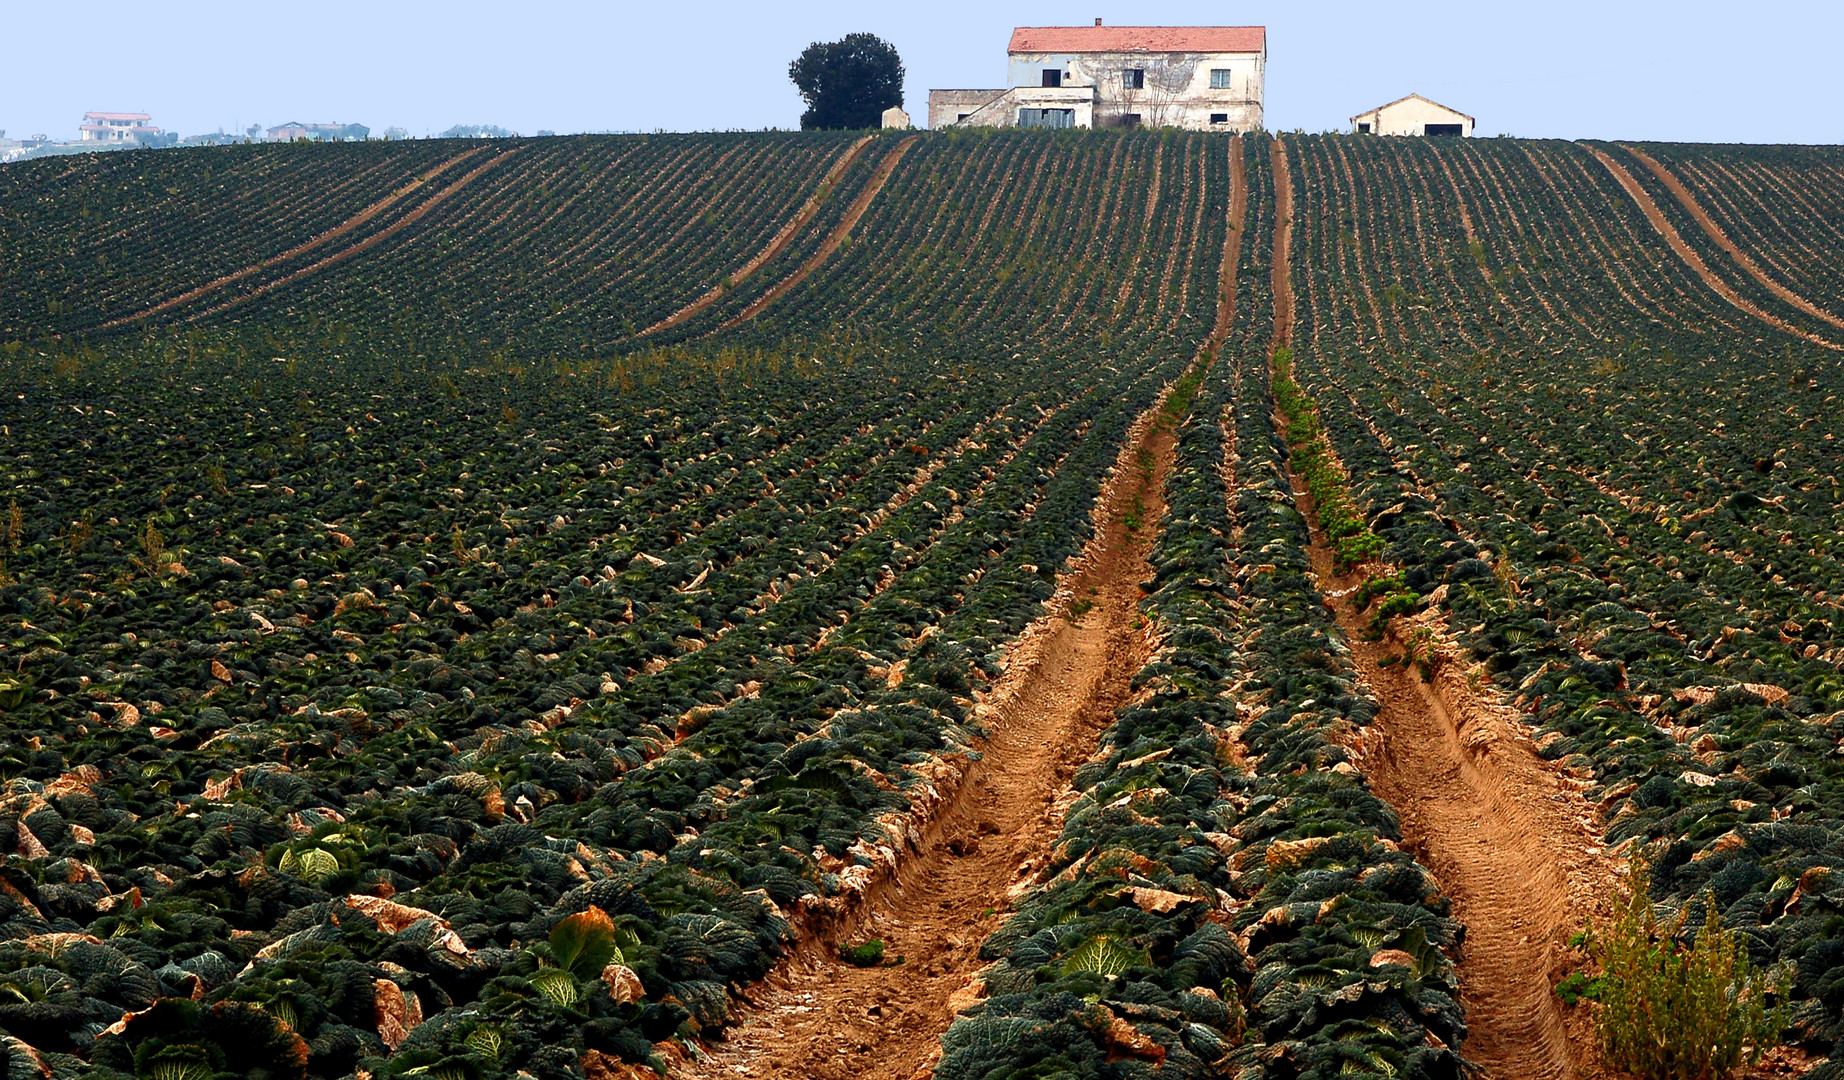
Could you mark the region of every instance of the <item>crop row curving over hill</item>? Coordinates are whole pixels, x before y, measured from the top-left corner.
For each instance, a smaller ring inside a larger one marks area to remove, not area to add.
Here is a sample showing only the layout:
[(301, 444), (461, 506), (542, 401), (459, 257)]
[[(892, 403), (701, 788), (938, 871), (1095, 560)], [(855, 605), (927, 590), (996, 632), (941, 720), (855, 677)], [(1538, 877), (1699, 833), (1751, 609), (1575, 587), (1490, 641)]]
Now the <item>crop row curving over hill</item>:
[[(0, 1057), (8, 1077), (635, 1077), (659, 1071), (877, 1077), (1245, 1077), (1594, 1075), (1583, 1014), (1548, 990), (1583, 961), (1567, 942), (1636, 854), (1650, 853), (1652, 900), (1699, 923), (1711, 903), (1761, 966), (1787, 964), (1793, 1001), (1780, 1064), (1825, 1079), (1844, 1036), (1844, 494), (1839, 475), (1843, 157), (1827, 149), (1157, 133), (638, 136), (215, 149), (48, 159), (0, 168)], [(1463, 807), (1513, 850), (1483, 850), (1431, 807), (1428, 767), (1506, 787)], [(935, 924), (961, 927), (938, 955), (881, 955), (869, 945)], [(1025, 713), (1072, 716), (1035, 755), (1015, 752)], [(1401, 749), (1412, 738), (1449, 748), (1432, 766)]]

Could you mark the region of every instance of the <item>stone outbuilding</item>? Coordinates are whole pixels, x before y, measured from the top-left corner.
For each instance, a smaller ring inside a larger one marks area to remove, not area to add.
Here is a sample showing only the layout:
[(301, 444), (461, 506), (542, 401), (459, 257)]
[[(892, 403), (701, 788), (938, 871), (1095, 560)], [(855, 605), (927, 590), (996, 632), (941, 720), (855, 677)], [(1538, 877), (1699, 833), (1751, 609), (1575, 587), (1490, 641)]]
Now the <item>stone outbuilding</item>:
[(1354, 134), (1471, 137), (1474, 129), (1474, 118), (1416, 94), (1410, 95), (1351, 118)]
[(1008, 48), (1008, 88), (930, 90), (929, 127), (978, 126), (1064, 128), (1073, 127), (1162, 127), (1229, 132), (1245, 132), (1262, 126), (1266, 52), (1265, 27), (1194, 27), (1104, 26), (1098, 18), (1093, 26), (1016, 28)]

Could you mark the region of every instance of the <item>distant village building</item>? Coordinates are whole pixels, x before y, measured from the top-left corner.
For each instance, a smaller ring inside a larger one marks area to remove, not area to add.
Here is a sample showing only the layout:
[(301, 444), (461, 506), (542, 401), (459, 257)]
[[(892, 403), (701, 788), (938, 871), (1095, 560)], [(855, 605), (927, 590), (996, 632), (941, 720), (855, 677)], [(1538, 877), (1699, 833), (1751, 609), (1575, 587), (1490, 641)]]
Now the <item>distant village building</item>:
[(1473, 133), (1474, 118), (1415, 94), (1350, 118), (1355, 134), (1470, 137)]
[(929, 127), (957, 126), (1088, 127), (1159, 127), (1238, 132), (1262, 127), (1266, 55), (1265, 27), (1107, 27), (1097, 18), (1093, 26), (1016, 28), (1008, 48), (1008, 87), (1000, 89), (953, 89), (929, 91)]
[(276, 141), (292, 141), (298, 139), (305, 139), (317, 141), (362, 141), (368, 137), (370, 129), (363, 124), (314, 123), (290, 122), (268, 128), (266, 132), (268, 139)]
[(881, 127), (887, 129), (910, 129), (912, 125), (910, 116), (900, 107), (892, 107), (883, 111), (881, 115)]
[(439, 138), (475, 138), (479, 139), (502, 138), (518, 138), (517, 132), (495, 125), (455, 125), (439, 134)]
[(145, 113), (86, 112), (80, 128), (80, 142), (91, 143), (135, 143), (163, 134), (161, 129), (150, 125), (151, 116)]

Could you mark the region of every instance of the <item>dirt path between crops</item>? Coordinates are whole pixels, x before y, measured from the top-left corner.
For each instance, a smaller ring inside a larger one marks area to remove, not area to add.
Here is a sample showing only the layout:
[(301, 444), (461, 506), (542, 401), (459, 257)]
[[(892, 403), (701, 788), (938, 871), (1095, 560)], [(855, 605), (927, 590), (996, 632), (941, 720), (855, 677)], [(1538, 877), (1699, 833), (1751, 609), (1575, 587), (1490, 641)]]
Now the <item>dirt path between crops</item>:
[(1712, 241), (1761, 284), (1785, 301), (1812, 316), (1844, 330), (1844, 320), (1812, 303), (1766, 272), (1728, 236), (1724, 230), (1713, 220), (1684, 183), (1664, 165), (1635, 146), (1623, 143), (1619, 145), (1638, 160), (1660, 180)]
[[(906, 1080), (928, 1071), (939, 1053), (939, 1038), (960, 1008), (975, 1001), (979, 944), (1002, 923), (1013, 885), (1026, 878), (1026, 860), (1042, 856), (1056, 840), (1060, 825), (1052, 806), (1130, 691), (1131, 676), (1147, 661), (1151, 647), (1138, 606), (1155, 530), (1129, 531), (1124, 519), (1160, 520), (1164, 479), (1173, 458), (1174, 437), (1155, 406), (1136, 423), (1099, 502), (1098, 515), (1106, 523), (1041, 619), (1030, 628), (1008, 658), (1005, 674), (979, 710), (991, 734), (962, 782), (924, 831), (919, 849), (900, 863), (891, 881), (873, 890), (868, 909), (830, 933), (831, 941), (807, 941), (759, 987), (740, 1022), (706, 1059), (679, 1063), (676, 1073), (695, 1078), (771, 1077), (812, 1080)], [(885, 941), (886, 966), (857, 969), (837, 959), (835, 946), (873, 938)], [(1073, 600), (1093, 604), (1077, 619), (1063, 616)]]
[(1293, 194), (1286, 152), (1279, 137), (1272, 139), (1272, 158), (1276, 196), (1276, 226), (1272, 254), (1272, 296), (1275, 346), (1291, 345), (1294, 303), (1290, 274), (1290, 253), (1293, 206)]
[(866, 185), (819, 248), (796, 270), (721, 326), (719, 330), (727, 330), (756, 317), (759, 313), (802, 282), (846, 242), (851, 232), (880, 192), (902, 158), (920, 136), (910, 136), (902, 141), (881, 161)]
[(345, 235), (374, 218), (398, 202), (417, 192), (455, 165), (484, 151), (485, 146), (456, 155), (440, 162), (340, 223), (279, 254), (267, 258), (158, 303), (144, 310), (108, 321), (95, 328), (100, 331), (156, 315), (324, 245)]
[[(1379, 712), (1354, 755), (1376, 792), (1393, 806), (1401, 822), (1405, 848), (1434, 873), (1466, 931), (1459, 968), (1468, 1034), (1459, 1050), (1492, 1080), (1586, 1080), (1601, 1077), (1585, 1015), (1566, 1015), (1552, 988), (1571, 965), (1567, 941), (1590, 917), (1610, 915), (1616, 876), (1593, 826), (1592, 809), (1535, 751), (1514, 709), (1497, 700), (1491, 686), (1473, 675), (1434, 622), (1444, 659), (1430, 684), (1402, 665), (1381, 663), (1403, 651), (1394, 641), (1364, 641), (1364, 616), (1348, 600), (1361, 578), (1336, 576), (1331, 550), (1315, 526), (1310, 554), (1317, 580), (1349, 643), (1360, 679), (1378, 700)], [(1273, 267), (1276, 310), (1274, 349), (1291, 343), (1290, 236), (1291, 191), (1284, 153), (1276, 141), (1277, 219)], [(1302, 513), (1315, 520), (1303, 478), (1289, 470), (1289, 480)]]
[(1648, 193), (1641, 187), (1624, 166), (1597, 147), (1581, 144), (1603, 165), (1635, 202), (1653, 227), (1687, 266), (1709, 287), (1732, 305), (1756, 318), (1790, 334), (1832, 350), (1844, 350), (1844, 346), (1798, 328), (1771, 314), (1741, 295), (1726, 281), (1714, 272), (1668, 220)]
[[(1334, 602), (1361, 680), (1379, 700), (1379, 713), (1361, 748), (1358, 763), (1380, 795), (1398, 812), (1407, 849), (1433, 871), (1467, 931), (1458, 967), (1468, 1032), (1460, 1051), (1494, 1080), (1529, 1080), (1600, 1076), (1586, 1015), (1563, 1007), (1551, 988), (1573, 967), (1566, 941), (1592, 918), (1608, 917), (1617, 885), (1612, 863), (1593, 825), (1593, 809), (1535, 750), (1515, 710), (1499, 701), (1489, 683), (1473, 680), (1458, 649), (1445, 645), (1432, 683), (1404, 664), (1380, 665), (1404, 651), (1398, 641), (1363, 642), (1364, 618), (1348, 601), (1360, 579), (1334, 576), (1331, 550), (1315, 530), (1312, 558), (1321, 589)], [(1310, 508), (1310, 496), (1300, 495), (1303, 511)]]
[(704, 310), (753, 274), (788, 245), (794, 237), (817, 213), (839, 178), (875, 136), (867, 135), (850, 145), (822, 178), (819, 185), (793, 217), (779, 230), (766, 246), (741, 267), (727, 276), (725, 281), (667, 317), (641, 331), (635, 336), (643, 337), (680, 324)]

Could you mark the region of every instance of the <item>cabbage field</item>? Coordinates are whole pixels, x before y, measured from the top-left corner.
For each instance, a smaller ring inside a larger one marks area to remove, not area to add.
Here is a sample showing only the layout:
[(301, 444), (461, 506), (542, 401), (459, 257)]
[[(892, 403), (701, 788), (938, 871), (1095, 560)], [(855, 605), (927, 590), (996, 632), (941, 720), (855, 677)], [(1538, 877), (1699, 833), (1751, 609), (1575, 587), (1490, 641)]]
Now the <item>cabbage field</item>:
[[(1055, 845), (1033, 856), (979, 948), (969, 996), (935, 1019), (937, 1078), (1467, 1076), (1469, 1031), (1513, 1029), (1468, 994), (1467, 920), (1407, 816), (1376, 793), (1387, 719), (1337, 613), (1426, 630), (1517, 722), (1590, 827), (1609, 874), (1650, 852), (1652, 901), (1699, 924), (1712, 904), (1758, 965), (1789, 973), (1788, 1067), (1836, 1080), (1844, 1059), (1844, 267), (1844, 153), (1828, 148), (1075, 132), (669, 135), (234, 147), (41, 159), (0, 167), (0, 1064), (6, 1078), (635, 1077), (708, 1068), (768, 977), (890, 899), (896, 867), (933, 845), (996, 721), (984, 707), (1032, 627), (1081, 623), (1068, 575), (1122, 523), (1148, 546), (1139, 616), (1157, 645), (1055, 803)], [(1169, 425), (1161, 517), (1111, 505), (1107, 485), (1149, 461), (1148, 417)], [(1313, 571), (1315, 550), (1371, 583), (1354, 594)]]

